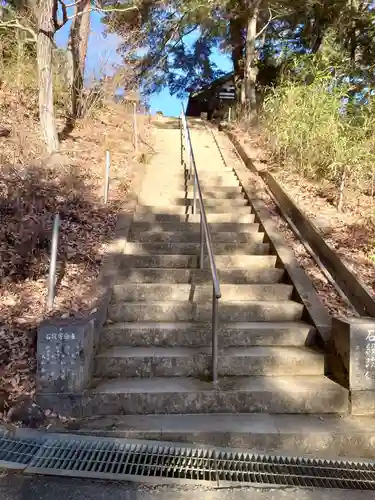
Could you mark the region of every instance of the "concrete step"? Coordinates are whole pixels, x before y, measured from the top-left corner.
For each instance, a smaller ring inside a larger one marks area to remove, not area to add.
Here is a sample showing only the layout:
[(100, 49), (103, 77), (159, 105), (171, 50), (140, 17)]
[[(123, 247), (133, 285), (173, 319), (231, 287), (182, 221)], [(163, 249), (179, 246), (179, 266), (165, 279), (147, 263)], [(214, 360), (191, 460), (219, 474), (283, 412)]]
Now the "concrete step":
[[(110, 305), (108, 311), (108, 319), (114, 321), (126, 321), (130, 322), (141, 321), (159, 321), (163, 322), (184, 321), (210, 321), (212, 317), (212, 302), (200, 303), (186, 301), (128, 302), (121, 301)], [(220, 300), (219, 309), (219, 320), (225, 322), (251, 321), (278, 322), (288, 321), (286, 322), (298, 321), (301, 319), (303, 311), (303, 305), (293, 301), (228, 301)]]
[[(245, 196), (241, 186), (223, 187), (219, 189), (219, 190), (211, 186), (201, 186), (201, 188), (204, 199), (214, 198), (218, 196), (222, 199), (230, 199), (243, 197)], [(179, 190), (176, 194), (176, 196), (184, 198), (193, 198), (193, 187), (190, 183), (186, 183), (183, 189)]]
[[(205, 177), (199, 178), (200, 185), (202, 192), (212, 191), (217, 193), (223, 191), (230, 191), (237, 188), (241, 189), (241, 185), (238, 179), (234, 175), (226, 177)], [(188, 187), (190, 188), (193, 184), (192, 180), (187, 180), (182, 178), (173, 185), (179, 190), (184, 190)]]
[(119, 268), (119, 278), (123, 278), (128, 272), (128, 268), (197, 268), (198, 257), (189, 255), (120, 255), (116, 257)]
[[(224, 167), (220, 167), (219, 169), (215, 168), (205, 169), (197, 167), (198, 176), (200, 181), (205, 179), (209, 180), (214, 179), (212, 180), (220, 179), (218, 180), (224, 179), (228, 179), (237, 178), (233, 170), (234, 169), (227, 169)], [(193, 184), (193, 173), (190, 177), (188, 171), (186, 172), (182, 171), (182, 176), (187, 179)], [(175, 178), (176, 177), (180, 177), (181, 173), (177, 171), (173, 171), (171, 177)]]
[[(307, 415), (299, 414), (258, 414), (254, 413), (224, 414), (203, 413), (199, 414), (120, 415), (112, 415), (99, 418), (75, 421), (75, 433), (115, 438), (155, 440), (160, 441), (228, 447), (262, 451), (271, 455), (286, 456), (304, 456), (324, 458), (330, 460), (340, 458), (346, 460), (350, 457), (374, 459), (373, 439), (375, 432), (375, 420), (370, 417), (337, 416), (326, 414)], [(280, 498), (276, 493), (263, 491), (258, 497), (255, 491), (244, 490), (243, 497), (234, 496), (237, 500), (241, 499), (262, 500), (288, 499), (323, 500), (324, 490), (316, 489), (298, 493), (293, 488), (287, 498), (285, 489), (280, 489)], [(326, 498), (345, 500), (362, 498), (358, 492), (348, 496), (348, 491), (338, 490), (337, 498), (334, 490), (326, 490), (328, 494)], [(201, 499), (207, 499), (207, 492), (205, 492)], [(370, 491), (368, 500), (372, 497)]]
[[(102, 378), (135, 377), (201, 377), (206, 378), (210, 376), (212, 364), (212, 358), (211, 347), (139, 347), (117, 346), (97, 354), (95, 361), (94, 376)], [(219, 376), (247, 376), (312, 375), (324, 375), (324, 355), (304, 347), (228, 347), (219, 351), (218, 368)]]
[[(123, 345), (144, 347), (153, 346), (171, 347), (176, 346), (184, 346), (207, 347), (211, 345), (212, 337), (212, 328), (211, 323), (185, 322), (180, 321), (172, 323), (140, 322), (136, 323), (115, 323), (105, 325), (101, 333), (100, 340), (102, 349)], [(242, 346), (246, 347), (255, 346), (299, 346), (310, 345), (315, 333), (315, 328), (308, 323), (296, 322), (247, 322), (229, 323), (219, 322), (219, 330), (220, 348), (235, 346)]]
[[(123, 252), (127, 255), (193, 255), (199, 255), (200, 247), (199, 241), (194, 242), (157, 242), (153, 243), (143, 242), (131, 242), (127, 241)], [(270, 245), (266, 243), (248, 242), (239, 243), (227, 242), (213, 242), (213, 249), (216, 256), (229, 254), (232, 255), (240, 254), (259, 255), (267, 255), (270, 250)], [(207, 254), (206, 246), (205, 248), (205, 253)]]
[[(160, 212), (173, 215), (180, 215), (188, 214), (192, 213), (192, 206), (180, 206), (172, 203), (168, 205), (168, 200), (161, 199), (160, 205), (153, 205), (148, 206), (144, 205), (141, 207), (138, 205), (136, 209), (136, 213), (147, 213)], [(251, 213), (251, 207), (247, 205), (240, 206), (232, 205), (226, 200), (225, 204), (213, 205), (205, 207), (207, 213), (223, 214), (223, 213), (227, 214), (234, 213), (242, 215), (246, 215)], [(197, 202), (197, 214), (200, 211), (199, 202)]]
[[(131, 230), (129, 236), (128, 241), (132, 241), (150, 243), (162, 242), (166, 243), (171, 242), (181, 243), (186, 242), (195, 243), (200, 243), (200, 231), (199, 225), (195, 231), (159, 231), (155, 230), (143, 231), (135, 231)], [(264, 239), (264, 233), (258, 231), (258, 225), (254, 224), (253, 226), (249, 226), (252, 231), (244, 232), (211, 232), (213, 243), (231, 243), (235, 242), (236, 244), (245, 243), (251, 244), (262, 243)]]
[(218, 385), (192, 378), (177, 377), (133, 378), (99, 381), (91, 393), (82, 398), (82, 416), (125, 414), (151, 414), (228, 413), (271, 413), (334, 414), (347, 412), (348, 398), (346, 390), (326, 377), (310, 376), (276, 377), (231, 377), (219, 379)]
[[(113, 301), (158, 301), (182, 301), (186, 300), (195, 302), (208, 301), (212, 298), (212, 285), (192, 284), (156, 284), (130, 283), (125, 281), (123, 284), (116, 284), (113, 289)], [(221, 284), (221, 291), (223, 300), (234, 301), (248, 301), (256, 300), (265, 301), (290, 300), (293, 292), (293, 286), (285, 284), (263, 284), (241, 285)]]
[[(221, 178), (230, 178), (236, 176), (232, 168), (226, 168), (223, 164), (218, 168), (212, 167), (206, 168), (202, 168), (198, 166), (197, 171), (199, 179), (204, 178), (214, 178), (212, 179)], [(192, 182), (194, 173), (193, 174), (193, 169), (191, 175), (189, 169), (184, 170), (183, 168), (179, 169), (173, 169), (166, 167), (165, 170), (168, 174), (168, 177), (173, 180), (181, 177), (186, 179)]]
[[(199, 233), (200, 229), (200, 221), (192, 222), (177, 221), (173, 222), (164, 221), (142, 222), (134, 221), (131, 226), (129, 234), (133, 235), (146, 232), (151, 233), (169, 232), (172, 233)], [(259, 230), (259, 224), (254, 223), (255, 214), (251, 214), (245, 217), (253, 218), (251, 222), (237, 222), (233, 221), (229, 222), (209, 222), (211, 234), (214, 235), (222, 233), (234, 233), (238, 234), (247, 233), (257, 233)]]
[[(199, 216), (191, 214), (181, 213), (183, 214), (172, 214), (168, 212), (162, 212), (155, 210), (140, 210), (134, 213), (133, 222), (138, 223), (138, 222), (147, 223), (166, 223), (179, 225), (183, 223), (199, 223)], [(227, 213), (223, 213), (207, 214), (207, 219), (210, 224), (216, 223), (217, 224), (222, 223), (227, 224), (229, 223), (246, 224), (254, 222), (254, 214), (250, 214), (250, 206), (247, 214)]]
[[(202, 188), (213, 187), (220, 188), (222, 187), (231, 188), (240, 186), (238, 179), (234, 173), (224, 173), (224, 175), (216, 174), (214, 173), (212, 174), (209, 173), (205, 175), (199, 175), (199, 181)], [(179, 181), (182, 188), (187, 184), (193, 185), (193, 179), (191, 178), (189, 179), (182, 175), (179, 179), (175, 179), (174, 181)]]
[[(199, 182), (206, 179), (210, 180), (214, 180), (219, 179), (219, 180), (226, 179), (237, 179), (236, 175), (231, 168), (219, 169), (213, 169), (215, 168), (207, 169), (198, 169), (198, 174)], [(172, 178), (175, 180), (182, 180), (188, 183), (193, 184), (193, 175), (189, 176), (189, 172), (185, 173), (183, 172), (181, 177), (180, 172), (174, 171)]]
[[(120, 276), (124, 268), (132, 268), (136, 267), (147, 268), (197, 268), (198, 257), (189, 255), (117, 255), (117, 260)], [(247, 271), (260, 269), (271, 268), (276, 265), (276, 256), (270, 255), (245, 255), (239, 254), (237, 255), (217, 255), (215, 259), (216, 263), (218, 269), (222, 268), (226, 268), (246, 269)], [(209, 263), (206, 257), (204, 264), (205, 268), (208, 269)]]
[[(153, 235), (168, 233), (188, 233), (196, 237), (200, 232), (200, 222), (171, 222), (155, 222), (133, 222), (130, 229), (129, 237), (135, 237), (140, 234), (142, 235), (148, 233)], [(212, 236), (218, 238), (223, 233), (239, 234), (239, 235), (259, 232), (259, 224), (253, 223), (217, 222), (219, 223), (209, 223), (209, 225)], [(254, 218), (254, 214), (251, 214)]]
[[(241, 204), (246, 201), (247, 203), (247, 199), (242, 192), (236, 190), (235, 193), (222, 192), (221, 190), (214, 190), (207, 192), (207, 189), (202, 189), (202, 193), (204, 201), (208, 203), (214, 200), (220, 199), (223, 202), (231, 202)], [(194, 196), (194, 192), (191, 186), (186, 189), (174, 193), (175, 199), (193, 200)]]
[[(206, 209), (219, 206), (223, 208), (222, 212), (225, 212), (227, 207), (229, 208), (235, 206), (248, 206), (249, 204), (248, 200), (241, 195), (235, 198), (227, 199), (229, 198), (222, 198), (219, 191), (215, 197), (208, 197), (204, 196), (203, 198)], [(186, 196), (178, 197), (174, 195), (170, 195), (159, 199), (161, 206), (165, 206), (166, 202), (171, 205), (175, 205), (179, 206), (188, 207), (193, 205), (193, 196)], [(156, 203), (152, 206), (156, 207), (159, 206), (159, 203)], [(199, 203), (197, 194), (196, 203)]]
[[(151, 269), (150, 268), (125, 268), (120, 271), (117, 283), (124, 281), (131, 283), (199, 283), (212, 284), (212, 279), (211, 271), (207, 268), (203, 270), (197, 269), (159, 268)], [(220, 283), (225, 283), (232, 284), (236, 283), (240, 284), (263, 283), (276, 283), (280, 282), (284, 274), (284, 270), (273, 267), (266, 267), (257, 269), (222, 269), (218, 271)]]
[[(233, 196), (239, 195), (244, 196), (244, 194), (242, 186), (238, 184), (230, 186), (221, 186), (219, 190), (214, 186), (206, 185), (201, 185), (201, 189), (204, 197), (212, 198), (220, 194), (220, 198), (226, 198), (230, 199)], [(186, 191), (193, 193), (193, 185), (191, 181), (186, 181), (183, 185), (182, 189), (180, 191), (182, 197), (185, 197)]]
[[(196, 158), (196, 168), (198, 175), (202, 174), (217, 175), (222, 175), (226, 173), (233, 173), (233, 168), (222, 161), (222, 158), (217, 148), (215, 150), (207, 151), (206, 156), (202, 156), (198, 153), (194, 153), (199, 155)], [(186, 171), (189, 172), (189, 165), (188, 163)]]

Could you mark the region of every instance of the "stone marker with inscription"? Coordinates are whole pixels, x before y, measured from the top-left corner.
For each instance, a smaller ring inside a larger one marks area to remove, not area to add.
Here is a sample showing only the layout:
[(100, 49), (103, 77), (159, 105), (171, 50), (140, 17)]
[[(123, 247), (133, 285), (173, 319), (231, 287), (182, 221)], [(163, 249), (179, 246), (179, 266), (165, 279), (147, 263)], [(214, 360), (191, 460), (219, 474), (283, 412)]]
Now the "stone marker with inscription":
[[(360, 409), (359, 401), (367, 398), (367, 406), (373, 406), (375, 412), (375, 318), (361, 317), (353, 317), (351, 318), (333, 318), (332, 329), (332, 345), (335, 357), (339, 357), (342, 364), (343, 370), (336, 378), (344, 377), (345, 384), (350, 391), (351, 397), (351, 409), (353, 414), (369, 414), (369, 410)], [(334, 369), (332, 375), (336, 375)]]
[(81, 392), (89, 386), (91, 378), (94, 349), (94, 320), (80, 319), (63, 319), (52, 321), (48, 320), (40, 324), (38, 329), (37, 352), (37, 391), (52, 393), (74, 393)]

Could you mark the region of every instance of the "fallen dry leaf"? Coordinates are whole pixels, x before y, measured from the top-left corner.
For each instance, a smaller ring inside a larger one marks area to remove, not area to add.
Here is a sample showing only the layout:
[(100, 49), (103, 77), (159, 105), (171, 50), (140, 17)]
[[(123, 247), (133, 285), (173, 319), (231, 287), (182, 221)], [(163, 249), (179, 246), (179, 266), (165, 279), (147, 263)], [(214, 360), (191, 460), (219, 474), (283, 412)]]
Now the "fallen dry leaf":
[[(234, 131), (247, 153), (258, 167), (256, 158), (262, 158), (262, 168), (267, 168), (277, 179), (291, 198), (299, 205), (320, 230), (326, 241), (333, 247), (348, 266), (375, 296), (375, 264), (371, 257), (371, 250), (375, 255), (375, 220), (372, 207), (375, 201), (361, 192), (348, 191), (343, 212), (338, 213), (332, 201), (334, 197), (334, 188), (328, 184), (316, 183), (301, 177), (299, 174), (276, 162), (263, 138), (259, 132), (244, 132), (240, 127)], [(353, 316), (355, 312), (339, 295), (323, 274), (320, 269), (302, 244), (279, 214), (278, 210), (273, 200), (266, 190), (262, 189), (256, 193), (264, 202), (272, 218), (288, 243), (293, 250), (299, 263), (311, 279), (320, 298), (332, 315), (344, 315)], [(249, 175), (254, 183), (259, 182), (264, 186), (259, 177), (249, 172)]]
[[(9, 137), (0, 137), (0, 354), (0, 394), (5, 395), (6, 409), (0, 407), (3, 416), (19, 397), (33, 396), (35, 389), (34, 375), (36, 368), (36, 333), (39, 322), (46, 317), (46, 301), (51, 233), (54, 214), (59, 211), (61, 221), (58, 249), (58, 284), (53, 316), (59, 317), (89, 313), (96, 298), (94, 283), (98, 275), (106, 245), (113, 233), (117, 214), (126, 198), (126, 193), (137, 163), (133, 161), (132, 130), (132, 117), (121, 104), (102, 108), (100, 117), (82, 121), (62, 144), (59, 161), (43, 160), (44, 148), (40, 140), (38, 124), (36, 120), (38, 106), (36, 93), (26, 91), (21, 94), (14, 89), (2, 87), (0, 91), (0, 123), (11, 130)], [(111, 174), (122, 179), (121, 184), (111, 182), (109, 204), (103, 205), (104, 154), (106, 149), (118, 153), (119, 161), (111, 166)], [(101, 120), (116, 125), (105, 138), (107, 127)], [(139, 131), (147, 137), (147, 125), (143, 126), (140, 116)], [(60, 117), (58, 121), (62, 129), (64, 124)]]

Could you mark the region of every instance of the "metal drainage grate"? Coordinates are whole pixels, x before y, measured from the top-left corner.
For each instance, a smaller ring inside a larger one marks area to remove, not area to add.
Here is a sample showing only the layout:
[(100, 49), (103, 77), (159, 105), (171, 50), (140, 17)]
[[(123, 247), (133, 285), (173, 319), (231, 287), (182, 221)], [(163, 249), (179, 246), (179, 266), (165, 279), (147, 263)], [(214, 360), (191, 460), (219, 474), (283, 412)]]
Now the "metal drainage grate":
[(31, 460), (39, 450), (42, 444), (40, 439), (22, 438), (12, 437), (3, 431), (0, 430), (0, 467), (15, 468), (24, 468), (29, 464)]
[(242, 485), (263, 486), (284, 486), (375, 490), (375, 463), (347, 461), (336, 461), (291, 457), (277, 457), (221, 448), (176, 445), (169, 443), (142, 441), (131, 441), (80, 436), (20, 432), (14, 437), (0, 433), (0, 468), (21, 468), (27, 473), (71, 476), (159, 483), (168, 483), (214, 482), (221, 485), (238, 483)]
[(111, 441), (91, 441), (49, 439), (44, 443), (37, 456), (31, 462), (27, 471), (49, 474), (62, 474), (85, 477), (96, 477), (128, 480), (182, 482), (199, 481), (220, 483), (225, 482), (258, 485), (334, 488), (375, 490), (375, 468), (374, 464), (267, 456), (205, 448), (176, 447), (161, 443), (128, 444)]

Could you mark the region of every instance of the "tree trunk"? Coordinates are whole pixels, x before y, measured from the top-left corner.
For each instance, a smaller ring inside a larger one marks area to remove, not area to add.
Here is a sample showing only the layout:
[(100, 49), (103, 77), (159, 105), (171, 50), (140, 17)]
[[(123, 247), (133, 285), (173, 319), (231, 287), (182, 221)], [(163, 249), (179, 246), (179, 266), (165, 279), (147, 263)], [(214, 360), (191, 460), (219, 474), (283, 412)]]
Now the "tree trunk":
[(244, 41), (242, 35), (242, 20), (235, 18), (230, 20), (230, 40), (232, 49), (231, 54), (234, 71), (234, 80), (236, 91), (236, 96), (237, 102), (242, 102), (241, 97), (241, 93), (242, 83), (244, 75)]
[(90, 0), (84, 0), (76, 5), (75, 16), (71, 25), (70, 38), (70, 45), (72, 57), (73, 77), (73, 83), (71, 88), (72, 96), (72, 118), (74, 119), (83, 115), (83, 108), (81, 100), (84, 83), (85, 64), (87, 52), (90, 29), (90, 13), (91, 7)]
[(255, 120), (257, 116), (257, 106), (256, 83), (258, 70), (257, 65), (257, 53), (255, 44), (257, 32), (257, 25), (259, 10), (260, 0), (254, 0), (251, 5), (247, 24), (247, 28), (245, 48), (246, 52), (244, 80), (244, 91), (246, 104), (249, 112), (251, 121)]
[(317, 5), (315, 5), (313, 9), (314, 15), (314, 20), (312, 26), (312, 31), (310, 35), (311, 41), (311, 52), (314, 54), (318, 52), (322, 44), (324, 36), (325, 29), (324, 25), (325, 23), (324, 18), (325, 18), (324, 14), (324, 10)]
[(54, 112), (53, 93), (52, 53), (53, 47), (53, 38), (55, 30), (53, 19), (54, 17), (55, 4), (54, 0), (41, 0), (38, 25), (37, 50), (38, 77), (39, 81), (39, 111), (41, 131), (49, 153), (53, 153), (59, 149), (59, 143)]

